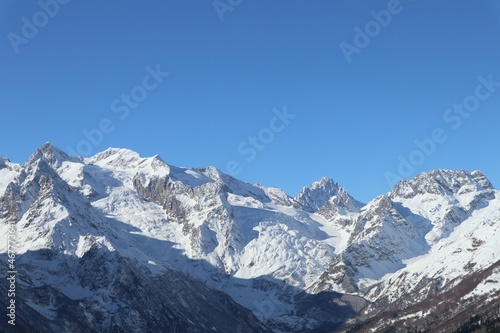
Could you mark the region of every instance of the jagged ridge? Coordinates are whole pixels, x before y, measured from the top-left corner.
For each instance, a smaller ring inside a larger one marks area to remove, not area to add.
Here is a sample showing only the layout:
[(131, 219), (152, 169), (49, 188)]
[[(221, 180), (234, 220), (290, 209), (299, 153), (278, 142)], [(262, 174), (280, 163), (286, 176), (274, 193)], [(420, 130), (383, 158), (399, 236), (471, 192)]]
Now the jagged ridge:
[[(192, 169), (168, 165), (158, 156), (144, 158), (131, 150), (111, 148), (90, 158), (71, 157), (47, 142), (21, 166), (0, 158), (0, 232), (7, 233), (8, 222), (15, 221), (19, 236), (20, 270), (26, 292), (42, 286), (51, 289), (41, 294), (60, 300), (48, 308), (43, 298), (30, 298), (22, 307), (36, 316), (62, 318), (78, 331), (96, 328), (83, 318), (70, 318), (57, 310), (72, 300), (93, 304), (108, 304), (90, 315), (94, 319), (101, 313), (113, 313), (112, 322), (116, 329), (146, 324), (124, 318), (125, 314), (112, 308), (122, 303), (137, 308), (140, 304), (118, 295), (134, 282), (126, 280), (118, 287), (109, 279), (99, 288), (89, 288), (84, 274), (76, 278), (69, 267), (79, 267), (85, 261), (89, 271), (100, 269), (84, 258), (110, 255), (115, 265), (104, 274), (122, 275), (124, 264), (145, 280), (146, 298), (154, 297), (157, 280), (173, 275), (201, 281), (199, 286), (186, 290), (180, 285), (171, 286), (180, 294), (191, 295), (193, 306), (221, 308), (219, 316), (234, 324), (230, 330), (264, 331), (268, 329), (303, 332), (317, 328), (339, 330), (344, 326), (356, 327), (386, 310), (401, 311), (429, 297), (431, 290), (444, 293), (471, 276), (494, 265), (500, 256), (498, 241), (500, 209), (498, 192), (481, 172), (438, 170), (421, 174), (410, 180), (403, 180), (390, 192), (366, 204), (356, 201), (343, 187), (326, 177), (305, 188), (293, 199), (280, 189), (244, 183), (212, 167)], [(487, 283), (487, 279), (494, 280), (491, 275), (462, 297), (464, 301), (498, 290), (498, 284)], [(203, 331), (207, 327), (190, 324), (191, 319), (173, 314), (154, 328), (170, 329), (176, 320), (186, 328)], [(201, 296), (206, 293), (205, 286), (215, 294), (232, 296), (223, 301), (235, 310), (238, 303), (244, 307), (234, 312)], [(209, 323), (211, 314), (201, 314), (196, 322)], [(213, 324), (216, 331), (228, 330), (229, 325)], [(116, 295), (102, 303), (102, 293)], [(6, 245), (2, 245), (0, 253), (7, 253)], [(186, 300), (178, 299), (181, 308)], [(249, 308), (255, 316), (245, 313)]]

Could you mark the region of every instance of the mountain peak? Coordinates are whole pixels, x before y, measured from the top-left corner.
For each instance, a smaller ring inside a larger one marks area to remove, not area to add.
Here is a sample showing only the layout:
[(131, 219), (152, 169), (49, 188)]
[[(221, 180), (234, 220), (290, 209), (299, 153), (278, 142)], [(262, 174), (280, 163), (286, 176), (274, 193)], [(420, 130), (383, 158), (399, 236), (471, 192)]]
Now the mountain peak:
[(475, 170), (470, 173), (470, 174), (475, 181), (483, 188), (488, 189), (494, 189), (494, 187), (490, 181), (488, 179), (482, 172), (478, 170)]
[(471, 186), (477, 188), (477, 190), (493, 190), (494, 188), (484, 174), (479, 171), (468, 172), (464, 170), (451, 170), (440, 169), (422, 173), (410, 180), (404, 179), (397, 184), (391, 192), (391, 196), (396, 196), (408, 198), (413, 197), (418, 194), (433, 194), (437, 195), (456, 194), (465, 186)]
[[(354, 326), (341, 326), (350, 330), (379, 314), (386, 317), (388, 307), (409, 318), (404, 311), (414, 310), (421, 321), (414, 328), (433, 317), (434, 300), (453, 299), (440, 309), (438, 315), (449, 306), (453, 309), (457, 299), (465, 304), (462, 313), (473, 314), (486, 300), (496, 307), (500, 299), (498, 264), (499, 243), (500, 195), (481, 172), (437, 170), (400, 182), (396, 188), (364, 205), (353, 199), (344, 188), (330, 178), (324, 177), (301, 190), (294, 201), (282, 189), (249, 184), (211, 167), (199, 168), (182, 168), (166, 165), (159, 156), (143, 157), (128, 149), (110, 148), (90, 158), (70, 157), (47, 142), (32, 155), (31, 162), (20, 166), (0, 157), (0, 233), (6, 234), (15, 222), (20, 248), (16, 250), (24, 258), (18, 262), (19, 275), (27, 277), (18, 287), (23, 296), (19, 300), (29, 322), (28, 331), (33, 331), (50, 316), (49, 326), (40, 331), (64, 331), (64, 327), (76, 327), (76, 331), (187, 331), (250, 332), (286, 331), (293, 332), (334, 331), (349, 320)], [(168, 314), (161, 321), (165, 326), (148, 326), (156, 309)], [(252, 327), (241, 326), (251, 310), (262, 320), (263, 330), (255, 317)], [(101, 320), (103, 313), (113, 313), (115, 326)], [(8, 244), (0, 241), (0, 254), (8, 255)], [(181, 320), (193, 309), (200, 309), (200, 315)], [(72, 316), (75, 311), (84, 311), (86, 320)], [(188, 326), (189, 322), (200, 322), (199, 327)], [(214, 326), (229, 321), (235, 325)], [(236, 307), (235, 300), (249, 311)], [(460, 297), (447, 297), (459, 291)], [(126, 295), (117, 298), (108, 295)]]
[(74, 160), (74, 159), (58, 148), (54, 146), (49, 142), (46, 142), (31, 155), (27, 163), (30, 164), (40, 159), (44, 160), (51, 166), (56, 168), (61, 166), (64, 161)]
[(136, 162), (142, 159), (140, 155), (136, 152), (132, 150), (124, 148), (115, 148), (111, 147), (91, 157), (84, 159), (89, 163), (95, 164), (100, 162), (105, 164), (119, 166), (126, 166), (131, 163)]
[(129, 156), (140, 157), (139, 153), (127, 148), (121, 148), (109, 147), (103, 151), (93, 156), (95, 158), (102, 159), (106, 158), (110, 156)]
[(301, 204), (304, 210), (311, 212), (316, 212), (326, 204), (330, 198), (338, 193), (340, 188), (339, 184), (334, 182), (331, 178), (323, 177), (318, 181), (313, 182), (310, 186), (304, 187), (301, 191), (295, 198), (296, 201)]
[(335, 183), (333, 179), (329, 177), (324, 176), (322, 177), (321, 177), (319, 181), (316, 181), (312, 183), (311, 187), (315, 188), (322, 187), (329, 187), (339, 185)]
[(155, 154), (155, 155), (151, 157), (153, 159), (157, 161), (162, 162), (166, 164), (166, 163), (159, 154)]

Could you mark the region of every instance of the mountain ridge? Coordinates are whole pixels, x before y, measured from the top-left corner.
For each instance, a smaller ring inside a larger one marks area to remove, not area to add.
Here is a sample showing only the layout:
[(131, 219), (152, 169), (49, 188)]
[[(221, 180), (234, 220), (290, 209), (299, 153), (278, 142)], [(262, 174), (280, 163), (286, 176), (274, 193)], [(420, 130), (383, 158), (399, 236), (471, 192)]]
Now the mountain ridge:
[[(144, 277), (146, 285), (153, 286), (159, 277), (175, 275), (196, 280), (215, 294), (227, 295), (232, 308), (242, 306), (243, 319), (226, 309), (222, 315), (237, 326), (229, 328), (220, 323), (215, 326), (216, 331), (312, 331), (316, 329), (339, 331), (344, 327), (362, 327), (391, 307), (393, 311), (404, 311), (429, 297), (429, 289), (447, 292), (476, 274), (495, 265), (500, 257), (500, 248), (495, 239), (500, 231), (500, 194), (480, 171), (435, 170), (398, 183), (392, 190), (365, 204), (356, 200), (339, 184), (325, 177), (304, 188), (293, 198), (280, 189), (242, 182), (212, 167), (198, 168), (181, 168), (169, 165), (157, 155), (145, 158), (128, 149), (110, 148), (89, 158), (72, 157), (47, 142), (21, 166), (2, 158), (0, 168), (0, 231), (6, 231), (8, 221), (15, 221), (19, 235), (22, 278), (25, 288), (50, 287), (61, 297), (76, 298), (91, 304), (101, 304), (99, 293), (120, 293), (127, 289), (124, 283), (116, 290), (112, 281), (105, 278), (108, 287), (90, 289), (83, 283), (84, 275), (75, 280), (66, 268), (62, 277), (52, 275), (54, 265), (64, 267), (92, 266), (84, 257), (96, 252), (97, 258), (111, 252), (115, 266), (108, 268), (121, 276), (120, 261)], [(109, 300), (88, 318), (110, 311), (112, 327), (132, 327)], [(488, 280), (496, 281), (497, 268), (464, 297), (472, 299), (491, 290)], [(191, 292), (179, 286), (179, 293), (188, 295), (198, 307), (213, 306), (196, 291)], [(42, 309), (48, 305), (41, 299), (32, 299), (25, 306), (40, 314), (57, 312)], [(167, 320), (178, 320), (194, 331), (203, 329), (179, 314)], [(170, 323), (156, 323), (155, 329), (170, 327)], [(210, 315), (206, 313), (199, 320), (208, 324)], [(0, 257), (8, 251), (4, 244), (0, 249)], [(154, 292), (146, 288), (144, 292), (152, 298)], [(85, 326), (86, 321), (79, 318), (75, 323)], [(50, 308), (61, 309), (61, 304), (53, 304)], [(138, 310), (141, 304), (127, 304)], [(68, 323), (72, 320), (61, 313)]]

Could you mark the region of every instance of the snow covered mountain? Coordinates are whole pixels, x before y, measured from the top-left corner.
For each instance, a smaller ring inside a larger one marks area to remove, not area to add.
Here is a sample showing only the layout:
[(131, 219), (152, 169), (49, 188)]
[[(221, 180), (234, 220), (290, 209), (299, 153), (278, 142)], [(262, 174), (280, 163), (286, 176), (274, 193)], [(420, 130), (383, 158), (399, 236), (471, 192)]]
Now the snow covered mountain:
[[(18, 330), (29, 332), (140, 332), (153, 331), (184, 332), (317, 332), (385, 330), (406, 331), (410, 328), (433, 329), (442, 325), (442, 331), (452, 332), (475, 318), (495, 322), (500, 316), (500, 194), (481, 172), (437, 170), (401, 182), (391, 191), (363, 205), (332, 179), (324, 178), (305, 188), (293, 199), (280, 189), (242, 182), (213, 168), (179, 168), (167, 164), (158, 156), (144, 158), (131, 150), (111, 148), (89, 158), (71, 157), (52, 145), (46, 143), (21, 166), (0, 156), (0, 234), (7, 235), (13, 223), (17, 228)], [(7, 242), (0, 244), (0, 266), (7, 272)], [(6, 285), (0, 285), (1, 292), (7, 294)], [(0, 306), (8, 305), (0, 298)]]

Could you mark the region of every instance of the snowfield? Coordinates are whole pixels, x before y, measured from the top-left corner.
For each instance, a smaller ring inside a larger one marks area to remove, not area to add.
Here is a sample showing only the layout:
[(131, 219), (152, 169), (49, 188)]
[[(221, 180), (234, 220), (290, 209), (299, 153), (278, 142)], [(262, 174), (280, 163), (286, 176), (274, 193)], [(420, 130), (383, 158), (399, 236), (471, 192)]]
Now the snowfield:
[[(194, 278), (215, 289), (230, 295), (234, 301), (251, 310), (258, 319), (274, 327), (293, 327), (297, 330), (312, 328), (320, 322), (311, 311), (304, 317), (297, 315), (298, 295), (312, 295), (335, 292), (358, 297), (374, 304), (380, 300), (391, 303), (416, 292), (415, 302), (425, 299), (429, 293), (450, 289), (466, 277), (486, 269), (500, 261), (500, 195), (481, 172), (437, 170), (400, 182), (392, 191), (364, 204), (351, 197), (346, 190), (329, 178), (323, 178), (302, 190), (295, 198), (280, 189), (242, 182), (212, 167), (193, 169), (170, 166), (158, 156), (144, 158), (131, 150), (111, 148), (89, 158), (71, 157), (47, 143), (23, 165), (13, 163), (0, 157), (0, 234), (7, 234), (9, 221), (15, 220), (18, 237), (18, 255), (50, 250), (76, 260), (87, 258), (97, 249), (131, 260), (154, 276), (161, 277), (173, 270)], [(29, 270), (30, 286), (49, 286), (72, 300), (95, 298), (110, 311), (117, 311), (106, 294), (97, 296), (72, 273), (71, 263), (42, 259), (23, 263), (45, 268)], [(496, 271), (477, 285), (468, 297), (484, 296), (499, 290), (500, 272)], [(25, 304), (48, 319), (56, 316), (53, 304), (40, 304), (31, 300)], [(7, 244), (1, 242), (0, 253), (7, 253)], [(424, 316), (423, 312), (410, 314), (408, 318)], [(373, 304), (366, 313), (377, 310)], [(119, 268), (110, 266), (110, 272)]]

